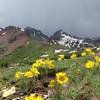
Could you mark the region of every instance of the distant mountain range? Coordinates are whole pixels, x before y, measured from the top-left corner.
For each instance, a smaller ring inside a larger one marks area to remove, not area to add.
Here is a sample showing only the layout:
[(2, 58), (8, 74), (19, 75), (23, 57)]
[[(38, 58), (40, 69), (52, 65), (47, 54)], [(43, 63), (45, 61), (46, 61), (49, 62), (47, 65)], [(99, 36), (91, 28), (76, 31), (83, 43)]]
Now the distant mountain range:
[(34, 39), (40, 41), (38, 42), (44, 41), (49, 43), (52, 44), (52, 43), (62, 45), (68, 48), (79, 48), (92, 47), (96, 47), (94, 46), (99, 45), (100, 47), (100, 37), (98, 37), (94, 39), (84, 38), (85, 39), (81, 38), (80, 38), (73, 36), (71, 36), (71, 35), (67, 33), (62, 30), (60, 30), (56, 32), (51, 36), (49, 37), (46, 35), (42, 33), (42, 31), (29, 27), (23, 28), (18, 27), (14, 26), (7, 26), (9, 27), (4, 27), (0, 28), (0, 54), (4, 54), (4, 50), (5, 52), (6, 50), (5, 55), (10, 53), (18, 47), (22, 46), (23, 45), (29, 41), (30, 39)]

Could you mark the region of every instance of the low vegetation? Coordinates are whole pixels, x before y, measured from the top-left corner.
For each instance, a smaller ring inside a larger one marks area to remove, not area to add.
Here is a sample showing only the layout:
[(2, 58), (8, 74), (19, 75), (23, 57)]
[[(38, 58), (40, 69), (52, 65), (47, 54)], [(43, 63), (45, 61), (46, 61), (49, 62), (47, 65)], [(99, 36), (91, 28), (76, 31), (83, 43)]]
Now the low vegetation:
[(44, 41), (40, 42), (40, 41), (30, 39), (25, 45), (19, 47), (11, 53), (1, 58), (0, 59), (0, 67), (6, 67), (18, 65), (19, 66), (27, 66), (31, 64), (39, 57), (43, 54), (45, 54), (46, 50), (47, 52), (48, 53), (55, 50), (55, 48), (60, 48), (59, 46), (55, 45), (51, 45), (48, 43)]
[[(34, 61), (32, 65), (24, 66), (26, 65), (19, 66), (8, 68), (1, 67), (0, 70), (0, 88), (1, 88), (10, 84), (11, 85), (15, 85), (19, 98), (20, 97), (19, 93), (23, 93), (23, 100), (99, 100), (100, 98), (100, 94), (99, 96), (100, 90), (100, 66), (100, 56), (96, 56), (96, 53), (89, 48), (87, 48), (87, 49), (79, 54), (80, 53), (74, 53), (69, 55), (61, 53), (59, 54), (53, 55), (54, 54), (48, 51), (49, 55), (52, 55), (52, 56), (44, 58), (39, 58)], [(23, 58), (21, 59), (22, 63), (23, 63)], [(6, 98), (5, 100), (11, 100)], [(5, 72), (5, 73), (2, 72), (6, 71)]]

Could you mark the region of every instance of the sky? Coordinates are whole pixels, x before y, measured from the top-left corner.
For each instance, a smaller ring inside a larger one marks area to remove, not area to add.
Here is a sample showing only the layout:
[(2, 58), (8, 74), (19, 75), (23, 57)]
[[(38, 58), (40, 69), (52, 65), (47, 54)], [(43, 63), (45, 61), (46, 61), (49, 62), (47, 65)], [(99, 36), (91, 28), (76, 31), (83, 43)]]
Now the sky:
[(30, 26), (37, 29), (41, 30), (44, 34), (48, 34), (50, 35), (59, 30), (59, 29), (63, 29), (64, 31), (76, 36), (83, 37), (95, 37), (100, 36), (100, 0), (0, 0), (0, 27), (11, 25), (14, 25), (22, 27)]

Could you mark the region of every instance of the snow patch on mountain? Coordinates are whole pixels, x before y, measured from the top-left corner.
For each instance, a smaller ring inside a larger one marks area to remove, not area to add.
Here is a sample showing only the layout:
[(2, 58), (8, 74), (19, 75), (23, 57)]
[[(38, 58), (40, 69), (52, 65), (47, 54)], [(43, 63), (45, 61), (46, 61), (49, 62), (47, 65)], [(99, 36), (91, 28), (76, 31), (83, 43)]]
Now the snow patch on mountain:
[(1, 27), (0, 30), (1, 31), (2, 31)]
[(82, 44), (84, 40), (74, 38), (69, 36), (62, 33), (61, 36), (60, 40), (57, 42), (60, 44), (66, 46), (64, 47), (69, 47), (70, 48), (72, 43), (73, 43), (72, 47), (75, 47), (73, 46), (77, 45), (78, 42), (78, 46), (79, 48), (81, 43)]
[(21, 31), (24, 32), (25, 31), (24, 28), (21, 28)]

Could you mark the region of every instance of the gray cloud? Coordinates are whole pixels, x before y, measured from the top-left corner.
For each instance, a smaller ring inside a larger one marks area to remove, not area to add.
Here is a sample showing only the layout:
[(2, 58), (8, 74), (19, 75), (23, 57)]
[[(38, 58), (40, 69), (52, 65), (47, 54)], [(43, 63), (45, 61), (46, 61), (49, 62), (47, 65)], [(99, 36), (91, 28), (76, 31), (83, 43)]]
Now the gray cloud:
[(56, 31), (60, 29), (63, 29), (64, 31), (72, 33), (74, 35), (85, 36), (83, 37), (90, 36), (99, 36), (100, 34), (100, 27), (99, 29), (100, 23), (100, 0), (0, 0), (0, 26), (14, 25), (23, 26), (23, 27), (27, 26), (31, 26), (38, 29), (42, 30), (45, 34), (51, 34)]

